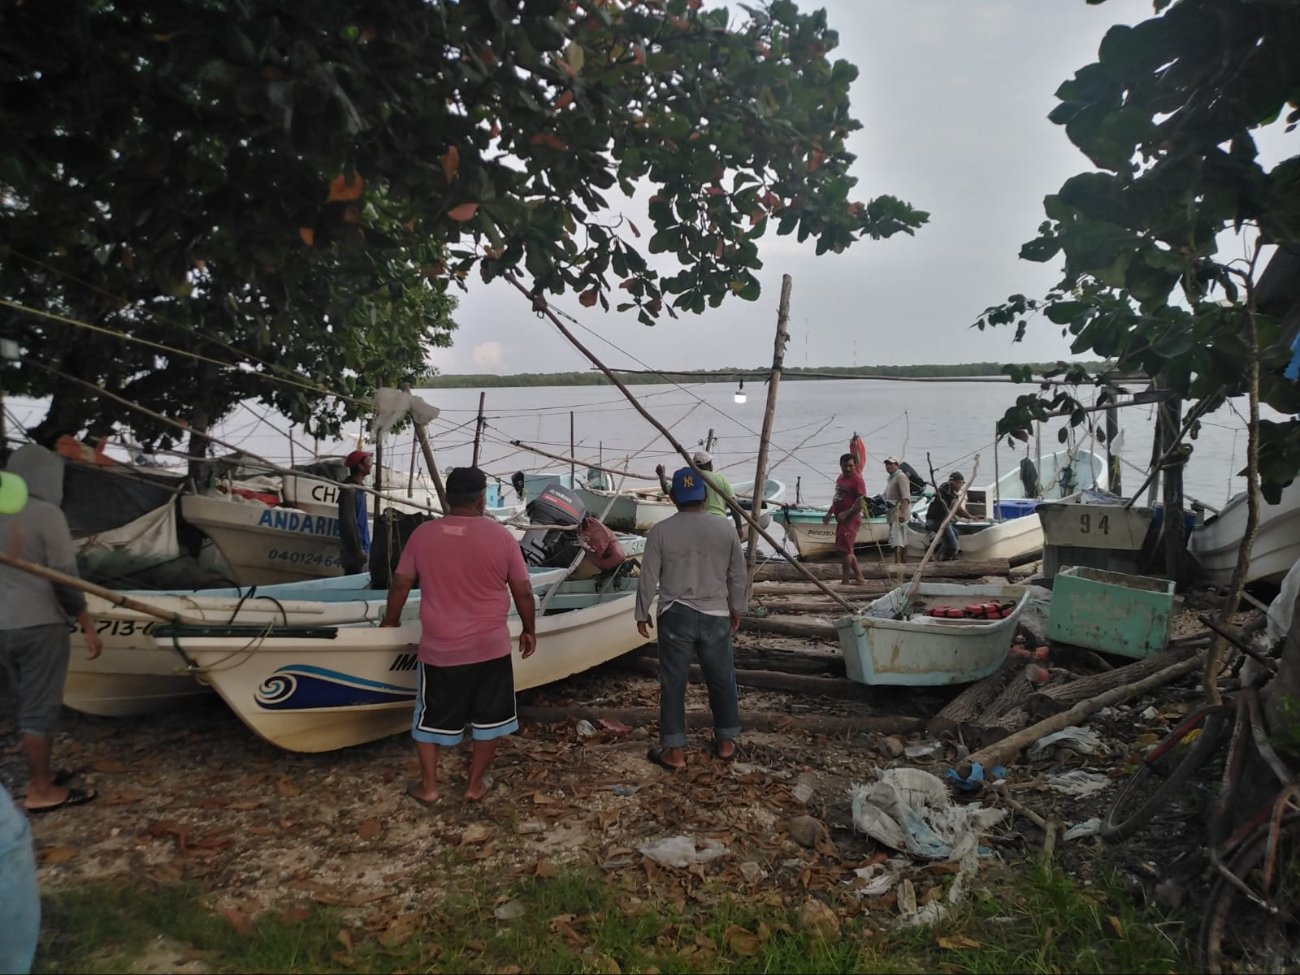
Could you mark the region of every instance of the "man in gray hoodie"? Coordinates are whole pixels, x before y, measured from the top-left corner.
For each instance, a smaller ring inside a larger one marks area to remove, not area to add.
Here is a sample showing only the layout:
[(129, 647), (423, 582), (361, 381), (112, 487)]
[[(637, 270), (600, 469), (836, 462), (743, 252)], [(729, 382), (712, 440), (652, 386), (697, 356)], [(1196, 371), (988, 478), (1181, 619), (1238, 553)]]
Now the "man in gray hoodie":
[[(74, 619), (83, 631), (90, 659), (98, 657), (103, 648), (81, 591), (7, 565), (0, 565), (0, 661), (20, 699), (19, 720), (23, 751), (29, 771), (25, 808), (29, 814), (85, 803), (95, 798), (95, 792), (67, 785), (68, 773), (56, 773), (52, 764), (52, 740), (62, 702), (62, 692), (70, 655), (69, 619)], [(77, 575), (75, 549), (68, 524), (60, 507), (63, 493), (63, 462), (46, 448), (29, 444), (18, 449), (10, 458), (5, 470), (26, 480), (28, 501), (18, 513), (0, 515), (0, 552), (71, 575)]]
[(647, 759), (673, 772), (685, 767), (686, 724), (685, 693), (692, 659), (697, 657), (706, 682), (714, 724), (713, 754), (722, 761), (733, 761), (738, 753), (736, 740), (741, 730), (731, 639), (745, 605), (745, 565), (737, 534), (725, 520), (711, 516), (704, 509), (708, 483), (688, 466), (674, 473), (671, 492), (678, 513), (654, 525), (648, 533), (637, 590), (635, 613), (640, 636), (650, 637), (650, 606), (657, 596), (661, 698), (660, 703), (660, 746), (650, 749)]

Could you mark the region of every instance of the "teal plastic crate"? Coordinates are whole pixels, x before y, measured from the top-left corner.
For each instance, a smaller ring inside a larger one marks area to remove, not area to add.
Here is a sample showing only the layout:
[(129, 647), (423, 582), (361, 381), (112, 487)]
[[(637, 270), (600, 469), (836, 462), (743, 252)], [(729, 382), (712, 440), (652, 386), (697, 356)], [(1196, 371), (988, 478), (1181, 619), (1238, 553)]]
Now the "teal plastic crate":
[(1173, 581), (1073, 565), (1057, 573), (1055, 577), (1047, 631), (1047, 639), (1128, 657), (1142, 658), (1163, 650), (1167, 643), (1175, 599)]

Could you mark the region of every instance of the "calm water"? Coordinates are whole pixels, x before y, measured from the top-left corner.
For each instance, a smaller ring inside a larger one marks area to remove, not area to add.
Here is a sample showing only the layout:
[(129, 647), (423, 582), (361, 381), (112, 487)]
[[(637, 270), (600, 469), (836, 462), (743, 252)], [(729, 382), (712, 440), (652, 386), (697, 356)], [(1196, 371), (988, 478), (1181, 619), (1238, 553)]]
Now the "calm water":
[[(779, 386), (768, 473), (787, 483), (786, 501), (793, 501), (797, 485), (804, 502), (828, 502), (840, 457), (855, 431), (864, 438), (869, 455), (865, 473), (870, 494), (883, 490), (883, 458), (894, 453), (928, 476), (930, 462), (939, 478), (958, 468), (977, 486), (1015, 467), (1022, 456), (1034, 456), (1035, 444), (994, 447), (994, 421), (1016, 397), (1032, 387), (1002, 383), (842, 381), (786, 381)], [(513, 439), (563, 456), (570, 453), (570, 418), (577, 457), (653, 478), (655, 465), (680, 466), (675, 455), (653, 427), (612, 387), (517, 387), (486, 389), (485, 428), (479, 466), (505, 480), (514, 470), (568, 470), (568, 466), (511, 445)], [(753, 478), (767, 392), (765, 385), (750, 381), (745, 405), (733, 403), (734, 384), (711, 383), (689, 386), (649, 385), (630, 387), (644, 407), (689, 448), (696, 449), (713, 429), (715, 465), (735, 481)], [(1235, 473), (1245, 465), (1244, 401), (1208, 416), (1184, 476), (1187, 494), (1216, 508), (1245, 485)], [(421, 390), (420, 395), (443, 411), (429, 430), (438, 465), (443, 470), (471, 461), (478, 389)], [(216, 433), (227, 442), (278, 462), (288, 461), (287, 423), (250, 411), (238, 411)], [(1134, 491), (1145, 477), (1154, 429), (1154, 408), (1138, 405), (1121, 410), (1125, 490)], [(406, 470), (415, 446), (409, 430), (386, 441), (386, 465)], [(314, 443), (295, 430), (294, 460), (356, 444)], [(1057, 449), (1059, 424), (1043, 430), (1040, 440), (1043, 453)], [(19, 419), (37, 412), (33, 403), (12, 399), (6, 405)], [(972, 479), (975, 454), (979, 454), (979, 473)]]

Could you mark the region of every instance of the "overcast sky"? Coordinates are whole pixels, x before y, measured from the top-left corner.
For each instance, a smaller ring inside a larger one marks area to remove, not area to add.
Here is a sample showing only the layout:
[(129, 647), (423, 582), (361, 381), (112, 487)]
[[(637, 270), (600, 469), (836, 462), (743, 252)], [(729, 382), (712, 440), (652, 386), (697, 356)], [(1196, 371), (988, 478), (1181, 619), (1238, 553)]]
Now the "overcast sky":
[[(769, 366), (782, 273), (793, 276), (788, 366), (1051, 361), (1070, 354), (1058, 327), (1040, 319), (1023, 343), (1013, 344), (1009, 328), (982, 333), (969, 327), (983, 310), (1016, 292), (1039, 297), (1058, 279), (1059, 262), (1039, 266), (1017, 257), (1044, 218), (1041, 200), (1070, 176), (1092, 167), (1048, 119), (1058, 85), (1095, 58), (1099, 42), (1111, 24), (1133, 24), (1152, 16), (1151, 0), (1111, 0), (1098, 6), (1072, 0), (798, 0), (803, 9), (825, 8), (841, 43), (833, 56), (850, 60), (861, 72), (850, 94), (853, 113), (864, 125), (850, 140), (859, 199), (892, 194), (931, 214), (930, 222), (910, 237), (858, 242), (842, 255), (815, 257), (812, 246), (769, 235), (761, 247), (763, 293), (757, 303), (728, 298), (721, 307), (645, 328), (632, 317), (582, 308), (572, 295), (556, 303), (594, 333), (578, 333), (611, 366), (675, 369)], [(432, 362), (442, 373), (516, 373), (585, 369), (589, 365), (549, 325), (530, 314), (518, 293), (501, 282), (487, 287), (476, 281), (461, 298), (454, 348), (434, 351)], [(644, 228), (649, 221), (630, 204), (625, 213)]]

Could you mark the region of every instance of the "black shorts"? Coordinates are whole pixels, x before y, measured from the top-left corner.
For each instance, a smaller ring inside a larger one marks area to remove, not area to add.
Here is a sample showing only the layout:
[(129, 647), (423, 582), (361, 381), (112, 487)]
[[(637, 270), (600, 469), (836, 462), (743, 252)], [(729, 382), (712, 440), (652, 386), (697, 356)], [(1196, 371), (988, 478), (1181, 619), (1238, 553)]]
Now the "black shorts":
[(463, 739), (466, 726), (470, 725), (472, 738), (477, 741), (489, 741), (518, 731), (511, 657), (507, 655), (484, 662), (446, 667), (420, 663), (412, 731), (413, 738), (418, 742), (448, 746), (458, 745)]

